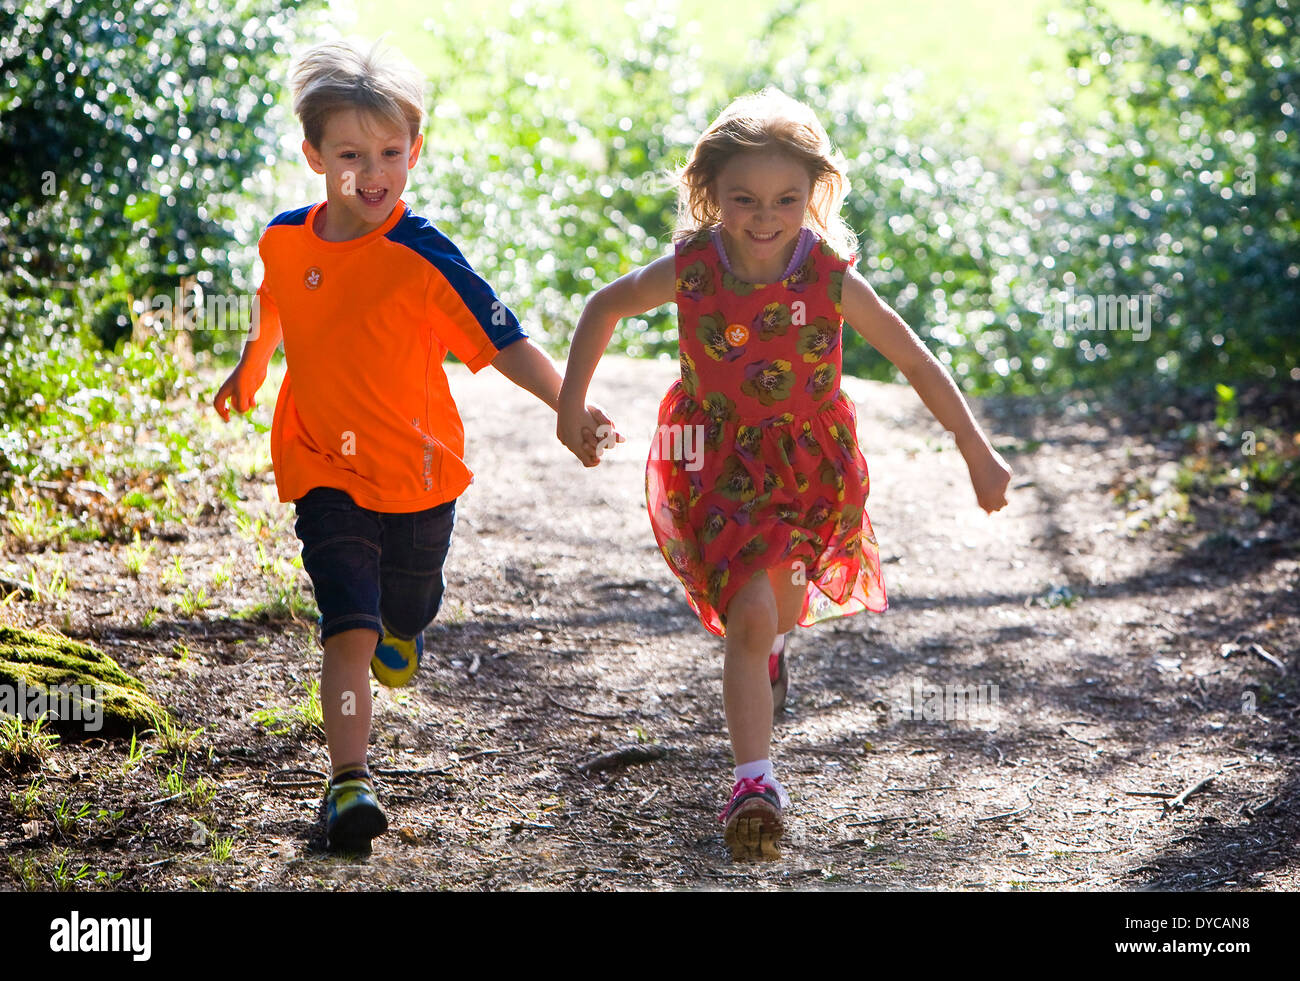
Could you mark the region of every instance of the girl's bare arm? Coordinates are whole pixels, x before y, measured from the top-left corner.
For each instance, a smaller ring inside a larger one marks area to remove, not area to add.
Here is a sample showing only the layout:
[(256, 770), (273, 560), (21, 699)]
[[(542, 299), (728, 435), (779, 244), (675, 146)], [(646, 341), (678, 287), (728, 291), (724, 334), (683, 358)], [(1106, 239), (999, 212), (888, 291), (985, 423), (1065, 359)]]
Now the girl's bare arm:
[(904, 375), (937, 421), (953, 434), (968, 467), (979, 505), (989, 513), (1006, 505), (1006, 490), (1012, 471), (991, 445), (947, 371), (897, 313), (879, 298), (870, 285), (856, 270), (850, 268), (845, 275), (842, 304), (845, 320), (869, 343), (894, 364)]
[(581, 440), (581, 421), (589, 386), (600, 358), (607, 347), (617, 322), (622, 318), (642, 314), (674, 300), (676, 283), (674, 257), (669, 254), (622, 277), (598, 291), (588, 301), (573, 334), (563, 382), (560, 392), (556, 436), (586, 464), (589, 455)]

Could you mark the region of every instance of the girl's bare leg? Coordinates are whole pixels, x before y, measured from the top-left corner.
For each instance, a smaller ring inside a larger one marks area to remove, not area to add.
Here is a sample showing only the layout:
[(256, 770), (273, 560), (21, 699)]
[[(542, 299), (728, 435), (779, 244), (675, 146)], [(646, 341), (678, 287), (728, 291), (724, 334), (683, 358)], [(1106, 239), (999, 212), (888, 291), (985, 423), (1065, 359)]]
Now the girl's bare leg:
[(803, 599), (807, 588), (803, 563), (796, 565), (771, 567), (768, 571), (768, 577), (773, 591), (777, 612), (777, 633), (785, 634), (795, 627), (802, 611)]
[(730, 601), (727, 612), (723, 682), (724, 707), (736, 765), (768, 759), (772, 725), (772, 696), (768, 672), (768, 658), (777, 633), (778, 609), (768, 575), (758, 574), (737, 592)]

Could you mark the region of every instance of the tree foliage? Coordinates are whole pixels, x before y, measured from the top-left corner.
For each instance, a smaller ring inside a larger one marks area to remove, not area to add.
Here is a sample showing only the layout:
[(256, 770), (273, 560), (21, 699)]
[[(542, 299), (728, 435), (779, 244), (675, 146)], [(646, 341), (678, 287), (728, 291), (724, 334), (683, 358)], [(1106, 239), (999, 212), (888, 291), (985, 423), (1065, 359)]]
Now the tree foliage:
[(246, 180), (265, 165), (274, 142), (267, 115), (279, 96), (279, 80), (266, 68), (285, 56), (291, 15), (302, 4), (281, 0), (185, 0), (170, 4), (106, 0), (5, 3), (0, 9), (0, 153), (7, 163), (0, 173), (0, 285), (6, 305), (5, 333), (12, 338), (35, 326), (48, 336), (58, 328), (57, 304), (62, 301), (96, 324), (103, 339), (116, 340), (131, 324), (124, 298), (173, 289), (182, 277), (192, 276), (207, 288), (223, 289), (230, 282), (224, 260)]
[[(506, 29), (441, 18), (427, 22), (447, 60), (467, 68), (436, 79), (430, 148), (412, 192), (561, 350), (590, 291), (666, 251), (675, 215), (670, 172), (716, 112), (736, 95), (771, 83), (812, 105), (849, 161), (853, 188), (846, 214), (861, 236), (861, 269), (972, 391), (1032, 391), (1158, 377), (1183, 385), (1232, 379), (1286, 379), (1295, 365), (1297, 293), (1296, 98), (1297, 30), (1287, 0), (1184, 4), (1161, 0), (1173, 19), (1168, 41), (1125, 31), (1092, 6), (1076, 3), (1071, 45), (1073, 88), (1026, 133), (1022, 146), (1005, 147), (970, 118), (925, 105), (906, 79), (881, 79), (837, 45), (835, 24), (818, 30), (798, 3), (784, 4), (754, 26), (747, 57), (709, 73), (697, 42), (659, 8), (646, 5), (593, 31), (560, 3), (530, 5)], [(1136, 316), (1144, 294), (1151, 310), (1149, 333), (1058, 329), (1046, 314), (1087, 297), (1128, 297)], [(613, 346), (633, 354), (671, 352), (677, 336), (670, 311), (620, 324)], [(892, 377), (892, 368), (864, 345), (846, 345), (846, 369), (874, 377)], [(538, 49), (569, 54), (561, 72), (539, 67)], [(1073, 96), (1096, 90), (1091, 102)]]

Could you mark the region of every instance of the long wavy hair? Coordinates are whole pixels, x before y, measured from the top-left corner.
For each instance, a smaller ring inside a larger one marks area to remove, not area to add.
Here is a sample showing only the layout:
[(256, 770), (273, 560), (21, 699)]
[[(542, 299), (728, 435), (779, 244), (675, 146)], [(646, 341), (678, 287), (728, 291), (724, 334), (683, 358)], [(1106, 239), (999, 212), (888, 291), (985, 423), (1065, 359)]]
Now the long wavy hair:
[(678, 212), (674, 239), (680, 241), (720, 222), (720, 205), (715, 192), (717, 176), (736, 154), (755, 151), (778, 151), (807, 169), (812, 187), (804, 223), (819, 233), (834, 249), (847, 257), (857, 251), (857, 237), (839, 213), (849, 186), (842, 154), (832, 147), (828, 134), (811, 109), (770, 86), (760, 92), (737, 98), (722, 112), (695, 144), (685, 165), (677, 172)]

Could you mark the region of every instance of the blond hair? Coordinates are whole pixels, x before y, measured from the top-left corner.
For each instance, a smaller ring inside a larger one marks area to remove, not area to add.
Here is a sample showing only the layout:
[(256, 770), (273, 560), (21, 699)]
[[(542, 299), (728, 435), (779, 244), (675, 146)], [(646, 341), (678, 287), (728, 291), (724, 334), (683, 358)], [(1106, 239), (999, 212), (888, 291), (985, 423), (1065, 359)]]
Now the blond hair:
[(424, 78), (405, 59), (381, 49), (378, 41), (366, 52), (349, 41), (335, 41), (314, 46), (298, 59), (291, 73), (294, 112), (302, 123), (305, 137), (312, 146), (319, 148), (327, 119), (333, 113), (349, 108), (365, 111), (398, 128), (408, 128), (413, 143), (421, 131), (424, 121)]
[(680, 241), (720, 222), (720, 205), (715, 194), (716, 177), (736, 154), (755, 151), (778, 151), (804, 167), (810, 176), (811, 191), (805, 221), (837, 251), (847, 257), (857, 251), (857, 237), (839, 213), (849, 186), (842, 155), (832, 147), (828, 134), (811, 109), (770, 86), (760, 92), (737, 98), (724, 110), (697, 141), (684, 167), (678, 173), (678, 217), (674, 238)]

